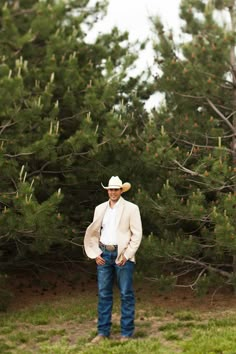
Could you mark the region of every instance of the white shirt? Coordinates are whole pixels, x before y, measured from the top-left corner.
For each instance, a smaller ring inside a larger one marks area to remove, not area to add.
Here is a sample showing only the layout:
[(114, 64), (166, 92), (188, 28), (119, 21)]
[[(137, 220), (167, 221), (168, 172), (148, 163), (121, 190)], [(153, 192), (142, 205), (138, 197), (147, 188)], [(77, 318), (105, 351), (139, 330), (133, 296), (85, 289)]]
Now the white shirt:
[(117, 245), (118, 241), (117, 240), (117, 233), (116, 231), (117, 227), (116, 223), (117, 207), (119, 203), (119, 200), (114, 206), (112, 209), (109, 205), (105, 213), (102, 223), (101, 235), (100, 239), (101, 243), (105, 244), (106, 245)]

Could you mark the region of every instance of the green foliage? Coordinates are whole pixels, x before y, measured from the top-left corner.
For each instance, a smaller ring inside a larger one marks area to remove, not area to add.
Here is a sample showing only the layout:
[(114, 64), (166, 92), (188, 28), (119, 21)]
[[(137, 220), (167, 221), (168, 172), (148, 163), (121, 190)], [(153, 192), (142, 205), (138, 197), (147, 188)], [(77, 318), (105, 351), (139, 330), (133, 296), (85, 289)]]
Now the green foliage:
[(194, 288), (195, 291), (197, 296), (202, 297), (206, 295), (209, 291), (210, 290), (218, 287), (219, 288), (222, 286), (224, 286), (224, 278), (218, 275), (213, 272), (209, 272), (208, 274), (204, 273), (197, 281)]
[[(137, 117), (142, 116), (143, 121), (147, 119), (142, 100), (150, 87), (139, 76), (130, 78), (126, 75), (137, 56), (133, 45), (128, 42), (128, 34), (119, 32), (115, 27), (111, 33), (100, 35), (90, 44), (86, 37), (88, 32), (105, 13), (107, 2), (98, 2), (93, 6), (88, 5), (88, 0), (67, 2), (50, 0), (37, 2), (28, 0), (17, 2), (1, 2), (0, 61), (0, 127), (1, 131), (0, 144), (1, 187), (0, 196), (2, 232), (0, 246), (4, 262), (17, 264), (22, 260), (29, 260), (35, 254), (43, 255), (70, 238), (74, 229), (82, 236), (91, 218), (95, 203), (102, 200), (102, 194), (95, 193), (99, 182), (108, 179), (126, 155), (126, 151), (137, 127)], [(130, 164), (128, 155), (127, 161), (119, 173), (121, 177), (127, 175), (127, 168)], [(113, 160), (113, 152), (116, 156), (116, 161)], [(134, 105), (137, 112), (134, 117)], [(57, 190), (62, 190), (62, 194), (58, 194)], [(135, 43), (136, 52), (139, 45)]]
[(189, 287), (196, 279), (196, 292), (206, 292), (213, 282), (218, 285), (218, 277), (222, 277), (226, 284), (233, 284), (232, 275), (235, 271), (235, 244), (236, 228), (235, 197), (236, 193), (235, 174), (235, 85), (234, 74), (229, 71), (229, 64), (234, 67), (236, 59), (232, 54), (236, 45), (234, 33), (236, 28), (226, 27), (215, 19), (216, 9), (228, 11), (228, 18), (235, 16), (235, 10), (225, 2), (207, 2), (199, 0), (181, 0), (180, 15), (183, 22), (183, 35), (179, 41), (175, 41), (173, 34), (165, 29), (159, 18), (153, 18), (153, 24), (156, 35), (154, 46), (157, 64), (161, 74), (155, 78), (156, 90), (164, 94), (163, 104), (157, 109), (152, 111), (151, 116), (144, 129), (139, 147), (142, 151), (140, 155), (145, 173), (138, 197), (147, 232), (153, 234), (150, 244), (152, 263), (157, 265), (148, 271), (149, 276), (155, 276), (156, 267), (162, 268), (159, 272), (172, 271), (178, 280), (186, 283), (183, 275), (187, 275)]

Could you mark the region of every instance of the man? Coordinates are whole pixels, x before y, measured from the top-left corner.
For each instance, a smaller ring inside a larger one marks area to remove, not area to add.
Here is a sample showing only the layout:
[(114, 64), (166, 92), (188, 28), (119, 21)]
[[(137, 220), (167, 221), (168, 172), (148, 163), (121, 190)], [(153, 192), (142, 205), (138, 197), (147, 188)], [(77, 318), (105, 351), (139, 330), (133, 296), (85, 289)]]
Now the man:
[(139, 247), (142, 236), (142, 226), (140, 214), (138, 206), (125, 200), (121, 195), (131, 188), (131, 184), (127, 182), (123, 184), (118, 176), (112, 176), (109, 181), (108, 186), (101, 186), (108, 191), (109, 200), (97, 206), (95, 209), (93, 221), (88, 227), (84, 239), (84, 243), (85, 251), (88, 257), (96, 260), (97, 267), (98, 289), (98, 334), (91, 342), (96, 343), (110, 337), (113, 297), (113, 287), (114, 279), (116, 278), (120, 292), (121, 302), (121, 319), (120, 323), (121, 329), (121, 341), (125, 341), (132, 337), (134, 331), (135, 299), (133, 287), (133, 277), (135, 258), (135, 254)]

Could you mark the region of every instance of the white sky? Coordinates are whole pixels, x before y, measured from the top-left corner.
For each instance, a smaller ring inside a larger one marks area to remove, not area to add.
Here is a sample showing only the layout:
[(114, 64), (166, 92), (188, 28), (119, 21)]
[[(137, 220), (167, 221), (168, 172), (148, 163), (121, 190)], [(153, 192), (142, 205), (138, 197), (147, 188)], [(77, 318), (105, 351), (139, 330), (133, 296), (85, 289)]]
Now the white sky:
[[(180, 20), (178, 16), (180, 1), (182, 0), (110, 0), (109, 2), (107, 15), (101, 22), (97, 24), (88, 36), (88, 40), (93, 38), (96, 33), (103, 32), (109, 32), (116, 25), (120, 30), (129, 32), (129, 38), (131, 42), (138, 39), (142, 40), (146, 38), (152, 38), (151, 22), (150, 22), (149, 17), (158, 15), (161, 19), (166, 29), (171, 29), (174, 31), (174, 35), (178, 36), (180, 32)], [(154, 57), (150, 43), (143, 53), (139, 55), (139, 59), (137, 62), (137, 70), (142, 70), (146, 67), (151, 67), (153, 63)], [(153, 107), (152, 100), (149, 100), (149, 105)], [(92, 5), (97, 0), (90, 0)], [(156, 102), (156, 98), (154, 96), (154, 102)]]
[[(108, 31), (114, 26), (118, 26), (121, 30), (125, 30), (129, 31), (131, 40), (139, 38), (144, 39), (148, 35), (150, 35), (150, 24), (148, 18), (150, 16), (157, 15), (161, 17), (165, 25), (169, 28), (173, 28), (178, 29), (179, 27), (178, 8), (179, 9), (180, 0), (109, 0), (108, 11), (108, 15), (97, 27), (98, 30), (103, 31)], [(90, 3), (96, 2), (96, 0), (91, 0)]]

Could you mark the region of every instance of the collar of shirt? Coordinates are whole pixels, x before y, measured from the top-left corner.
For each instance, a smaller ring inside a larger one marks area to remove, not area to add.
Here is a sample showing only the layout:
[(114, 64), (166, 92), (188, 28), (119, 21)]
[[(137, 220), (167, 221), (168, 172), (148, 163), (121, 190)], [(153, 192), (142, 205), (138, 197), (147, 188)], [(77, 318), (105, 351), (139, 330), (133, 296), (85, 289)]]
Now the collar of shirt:
[(109, 209), (116, 209), (120, 203), (120, 197), (119, 200), (114, 204), (113, 208), (111, 208), (110, 203), (110, 201), (108, 201), (108, 205)]

